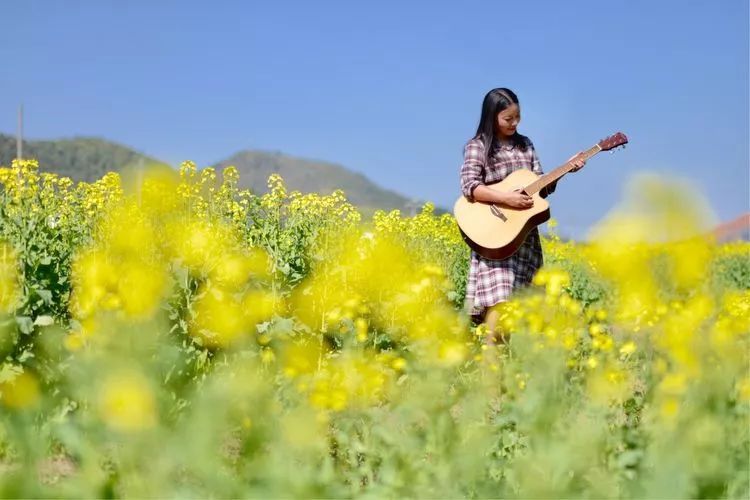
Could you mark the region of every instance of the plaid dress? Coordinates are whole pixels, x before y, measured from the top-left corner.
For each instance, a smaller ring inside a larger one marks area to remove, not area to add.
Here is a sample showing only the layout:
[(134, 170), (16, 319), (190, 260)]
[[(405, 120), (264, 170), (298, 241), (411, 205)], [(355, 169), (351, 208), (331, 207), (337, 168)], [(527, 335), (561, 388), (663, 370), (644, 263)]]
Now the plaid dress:
[[(487, 308), (501, 302), (507, 301), (513, 290), (531, 283), (534, 275), (543, 263), (541, 244), (538, 229), (534, 228), (520, 247), (514, 254), (504, 260), (489, 260), (482, 257), (472, 250), (470, 267), (466, 291), (466, 310), (473, 316), (483, 315)], [(489, 165), (485, 165), (483, 141), (474, 138), (465, 145), (464, 160), (460, 171), (461, 191), (468, 200), (473, 201), (473, 191), (479, 184), (491, 184), (501, 181), (512, 172), (519, 169), (529, 169), (541, 176), (543, 172), (532, 142), (524, 136), (527, 145), (525, 152), (509, 143), (502, 143), (496, 146), (489, 156)], [(554, 184), (549, 186), (548, 193), (554, 191)]]

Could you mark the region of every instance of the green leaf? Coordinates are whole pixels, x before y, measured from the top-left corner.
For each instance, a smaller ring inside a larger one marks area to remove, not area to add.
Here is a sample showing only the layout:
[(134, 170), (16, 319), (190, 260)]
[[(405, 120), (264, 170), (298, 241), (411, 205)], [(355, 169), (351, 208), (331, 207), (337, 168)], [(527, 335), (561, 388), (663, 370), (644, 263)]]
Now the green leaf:
[(39, 289), (35, 291), (43, 300), (46, 304), (51, 304), (52, 302), (52, 292), (48, 290)]
[(293, 333), (294, 325), (294, 320), (291, 318), (276, 318), (270, 326), (269, 332), (274, 336), (288, 335)]
[(25, 361), (29, 359), (34, 358), (34, 354), (33, 352), (29, 350), (24, 350), (18, 358), (18, 362), (20, 363), (24, 363)]
[(31, 334), (33, 331), (33, 322), (31, 318), (27, 316), (17, 316), (16, 319), (20, 331), (25, 334)]
[(641, 450), (629, 450), (624, 452), (619, 456), (617, 460), (618, 464), (621, 468), (625, 468), (635, 466), (639, 461), (643, 453)]
[(43, 316), (39, 316), (35, 319), (33, 324), (39, 326), (49, 326), (53, 324), (54, 324), (54, 320), (51, 316), (45, 315), (41, 315)]
[(23, 368), (19, 366), (5, 363), (0, 370), (0, 383), (11, 381), (15, 379), (19, 374), (23, 373)]

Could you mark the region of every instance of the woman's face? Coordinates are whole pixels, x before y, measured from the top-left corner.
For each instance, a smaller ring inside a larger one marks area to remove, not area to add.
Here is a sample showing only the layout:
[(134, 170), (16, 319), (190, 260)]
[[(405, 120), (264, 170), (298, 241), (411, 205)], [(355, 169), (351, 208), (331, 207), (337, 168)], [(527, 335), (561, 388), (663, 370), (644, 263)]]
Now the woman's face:
[(515, 103), (497, 114), (497, 130), (500, 136), (504, 138), (508, 138), (514, 135), (521, 118), (520, 113), (520, 107)]

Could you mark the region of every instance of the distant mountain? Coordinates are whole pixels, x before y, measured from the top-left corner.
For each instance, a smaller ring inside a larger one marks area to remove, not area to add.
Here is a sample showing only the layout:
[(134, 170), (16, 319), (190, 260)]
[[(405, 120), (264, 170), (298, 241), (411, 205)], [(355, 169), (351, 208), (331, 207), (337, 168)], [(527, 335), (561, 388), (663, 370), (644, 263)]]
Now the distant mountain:
[[(290, 190), (327, 194), (342, 188), (348, 200), (359, 208), (365, 216), (370, 216), (375, 209), (399, 209), (406, 214), (416, 213), (423, 204), (377, 185), (362, 175), (335, 164), (292, 157), (278, 152), (242, 151), (216, 164), (215, 169), (220, 170), (229, 165), (237, 166), (240, 176), (240, 187), (250, 189), (257, 194), (267, 192), (267, 178), (273, 173), (280, 174)], [(159, 161), (126, 146), (98, 138), (72, 138), (56, 140), (35, 140), (23, 142), (23, 157), (38, 159), (41, 171), (54, 172), (78, 181), (95, 181), (109, 171), (122, 171), (125, 167)], [(16, 153), (16, 142), (13, 136), (0, 133), (0, 166), (9, 166)]]
[(393, 191), (380, 187), (361, 174), (353, 172), (337, 164), (292, 157), (278, 152), (242, 151), (214, 165), (218, 172), (231, 165), (237, 167), (240, 178), (240, 187), (249, 188), (258, 193), (267, 192), (267, 178), (273, 173), (278, 173), (284, 180), (289, 190), (295, 190), (328, 194), (337, 189), (342, 189), (351, 203), (362, 208), (400, 209), (407, 214), (420, 208), (422, 204), (416, 200), (411, 200)]
[[(28, 158), (33, 158), (39, 161), (41, 171), (53, 172), (80, 181), (92, 182), (100, 178), (109, 171), (120, 171), (128, 165), (137, 165), (140, 161), (149, 162), (158, 161), (128, 147), (98, 138), (73, 138), (71, 139), (23, 141), (23, 157)], [(0, 165), (9, 166), (16, 155), (16, 141), (14, 137), (4, 134), (0, 134)]]

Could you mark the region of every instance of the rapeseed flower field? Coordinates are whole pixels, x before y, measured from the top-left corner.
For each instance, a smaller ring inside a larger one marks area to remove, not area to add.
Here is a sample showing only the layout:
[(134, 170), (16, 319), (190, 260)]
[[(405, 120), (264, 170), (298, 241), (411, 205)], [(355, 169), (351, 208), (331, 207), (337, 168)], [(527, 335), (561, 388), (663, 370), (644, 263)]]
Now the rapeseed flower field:
[(706, 231), (706, 214), (689, 188), (648, 176), (636, 180), (620, 206), (597, 225), (587, 242), (564, 241), (551, 230), (543, 240), (545, 264), (530, 286), (504, 305), (499, 322), (508, 336), (504, 344), (484, 346), (484, 326), (472, 324), (463, 308), (469, 252), (451, 215), (437, 215), (429, 203), (414, 217), (379, 211), (366, 222), (341, 191), (326, 195), (289, 192), (280, 176), (271, 176), (263, 196), (238, 188), (238, 171), (230, 166), (221, 173), (186, 162), (178, 171), (156, 165), (126, 174), (109, 173), (95, 183), (79, 183), (39, 170), (35, 161), (16, 161), (0, 170), (0, 490), (3, 497), (333, 497), (526, 498), (549, 497), (748, 497), (750, 486), (750, 243), (717, 243)]

